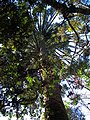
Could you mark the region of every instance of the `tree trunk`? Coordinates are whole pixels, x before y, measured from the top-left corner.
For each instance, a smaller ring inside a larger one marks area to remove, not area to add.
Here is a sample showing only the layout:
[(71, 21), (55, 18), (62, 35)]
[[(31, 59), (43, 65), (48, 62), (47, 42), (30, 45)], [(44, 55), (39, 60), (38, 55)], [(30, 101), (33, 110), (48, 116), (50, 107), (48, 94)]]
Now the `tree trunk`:
[[(61, 86), (59, 84), (55, 84), (55, 86), (53, 90), (52, 89), (52, 94), (50, 93), (52, 95), (47, 95), (44, 101), (45, 101), (45, 120), (68, 120), (68, 117), (66, 112), (65, 107), (62, 100), (61, 95)], [(47, 90), (46, 89), (47, 93), (47, 94), (51, 91), (47, 91), (50, 90), (46, 88)]]

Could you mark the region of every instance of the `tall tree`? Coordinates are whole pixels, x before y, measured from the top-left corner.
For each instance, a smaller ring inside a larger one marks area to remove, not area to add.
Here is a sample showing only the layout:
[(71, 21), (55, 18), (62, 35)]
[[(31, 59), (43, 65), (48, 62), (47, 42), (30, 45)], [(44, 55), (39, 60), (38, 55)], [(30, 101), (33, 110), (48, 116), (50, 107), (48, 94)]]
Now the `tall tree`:
[[(59, 84), (61, 80), (72, 75), (77, 76), (81, 74), (87, 74), (83, 71), (88, 68), (88, 60), (86, 56), (90, 56), (85, 52), (89, 50), (89, 40), (87, 35), (89, 32), (89, 16), (90, 8), (85, 6), (85, 4), (83, 8), (82, 3), (79, 5), (77, 0), (73, 2), (74, 1), (68, 1), (62, 2), (64, 1), (38, 0), (31, 0), (27, 1), (12, 1), (1, 1), (0, 7), (0, 14), (1, 12), (0, 21), (1, 25), (0, 26), (0, 41), (1, 45), (0, 54), (0, 84), (1, 94), (0, 107), (3, 114), (7, 113), (8, 111), (12, 112), (15, 107), (17, 119), (26, 111), (27, 107), (35, 106), (35, 102), (38, 97), (41, 96), (42, 103), (45, 108), (45, 120), (53, 120), (57, 119), (68, 120), (67, 114), (61, 97), (61, 87)], [(54, 23), (55, 18), (59, 15), (60, 19), (61, 19), (60, 23)], [(84, 41), (81, 35), (85, 35), (86, 39)], [(9, 111), (7, 106), (10, 106)], [(73, 66), (77, 66), (74, 69)], [(23, 104), (24, 108), (21, 108)], [(83, 67), (82, 65), (83, 62)]]

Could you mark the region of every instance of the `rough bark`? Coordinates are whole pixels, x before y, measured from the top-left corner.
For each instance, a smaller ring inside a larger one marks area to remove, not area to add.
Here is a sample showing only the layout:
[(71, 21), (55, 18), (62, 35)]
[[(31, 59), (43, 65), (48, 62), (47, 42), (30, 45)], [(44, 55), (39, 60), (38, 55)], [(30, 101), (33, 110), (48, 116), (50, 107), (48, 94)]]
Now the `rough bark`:
[[(62, 100), (61, 95), (61, 86), (58, 84), (56, 84), (54, 88), (51, 96), (49, 96), (51, 95), (47, 96), (45, 103), (45, 120), (68, 120), (68, 117), (66, 112), (65, 107)], [(49, 92), (47, 89), (47, 94)]]

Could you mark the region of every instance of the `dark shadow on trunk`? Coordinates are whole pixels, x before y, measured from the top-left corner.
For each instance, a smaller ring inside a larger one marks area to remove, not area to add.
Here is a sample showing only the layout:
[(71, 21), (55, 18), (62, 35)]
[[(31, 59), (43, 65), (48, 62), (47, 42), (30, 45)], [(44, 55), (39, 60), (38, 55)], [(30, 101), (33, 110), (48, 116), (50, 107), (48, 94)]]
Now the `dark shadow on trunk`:
[(56, 84), (54, 88), (53, 92), (51, 96), (49, 94), (49, 96), (46, 101), (45, 108), (45, 120), (68, 120), (68, 117), (66, 112), (65, 107), (62, 100), (61, 95), (61, 86), (58, 84)]

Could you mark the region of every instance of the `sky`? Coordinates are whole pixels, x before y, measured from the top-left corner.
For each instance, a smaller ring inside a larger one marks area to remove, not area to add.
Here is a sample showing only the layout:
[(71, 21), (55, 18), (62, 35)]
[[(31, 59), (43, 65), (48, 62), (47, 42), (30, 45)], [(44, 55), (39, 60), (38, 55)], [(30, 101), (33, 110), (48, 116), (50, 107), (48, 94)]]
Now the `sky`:
[[(78, 91), (78, 93), (82, 95), (82, 98), (85, 104), (86, 104), (90, 103), (90, 95), (90, 91), (84, 88), (83, 89)], [(80, 102), (79, 102), (76, 107), (80, 107), (79, 108), (85, 116), (85, 120), (90, 120), (90, 112), (83, 104), (82, 106)], [(30, 117), (26, 115), (24, 116), (24, 120), (39, 120), (37, 119), (30, 119)], [(8, 117), (6, 117), (0, 116), (0, 120), (8, 120)], [(16, 120), (16, 118), (14, 117), (10, 120)], [(69, 99), (67, 98), (65, 98), (63, 99), (69, 101)], [(88, 106), (90, 110), (90, 104)]]
[[(86, 107), (82, 105), (80, 109), (81, 109), (82, 113), (84, 113), (86, 120), (90, 120), (90, 112)], [(84, 88), (81, 92), (81, 94), (87, 95), (86, 96), (87, 99), (83, 99), (86, 104), (88, 104), (88, 103), (90, 99), (90, 91), (89, 91), (85, 89)], [(0, 120), (8, 120), (8, 117), (3, 117), (1, 114), (0, 116)], [(90, 0), (82, 0), (85, 4), (87, 2), (88, 5), (90, 5)], [(24, 120), (32, 120), (27, 116), (26, 115)], [(16, 118), (14, 117), (10, 120), (16, 120)], [(56, 22), (57, 20), (59, 18), (56, 18)], [(2, 46), (0, 43), (0, 48)], [(90, 110), (90, 105), (88, 105), (89, 107)], [(62, 21), (57, 21), (60, 22)], [(88, 95), (88, 99), (87, 97)], [(78, 105), (80, 105), (79, 103)]]
[(81, 0), (82, 2), (88, 5), (90, 5), (90, 0)]

